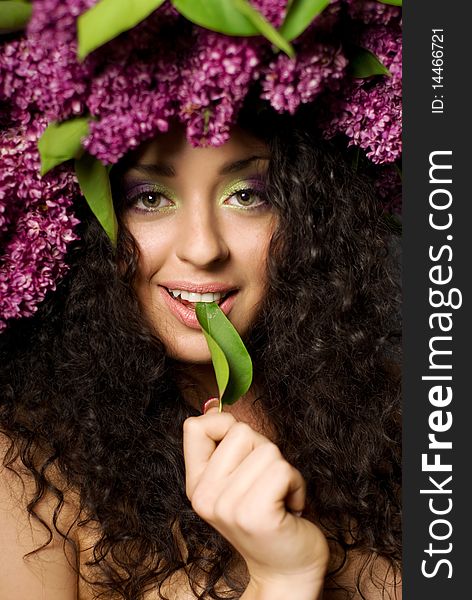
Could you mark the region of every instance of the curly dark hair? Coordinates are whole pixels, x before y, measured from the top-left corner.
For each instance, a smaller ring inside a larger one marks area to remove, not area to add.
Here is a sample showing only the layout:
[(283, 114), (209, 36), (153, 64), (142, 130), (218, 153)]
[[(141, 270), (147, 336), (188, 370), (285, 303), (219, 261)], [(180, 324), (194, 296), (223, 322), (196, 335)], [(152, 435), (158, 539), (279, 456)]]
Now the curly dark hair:
[[(151, 587), (159, 588), (175, 572), (185, 566), (196, 598), (230, 598), (217, 592), (217, 583), (225, 582), (236, 598), (245, 585), (231, 579), (228, 566), (235, 560), (235, 551), (220, 535), (194, 513), (185, 494), (182, 437), (182, 421), (198, 412), (186, 403), (177, 384), (175, 368), (142, 314), (132, 286), (139, 254), (130, 234), (121, 226), (117, 252), (85, 207), (77, 208), (82, 214), (82, 237), (69, 254), (70, 272), (33, 317), (13, 323), (1, 337), (0, 429), (12, 442), (4, 462), (13, 469), (18, 459), (33, 475), (37, 492), (27, 508), (33, 518), (40, 499), (49, 491), (58, 499), (53, 525), (72, 545), (68, 532), (60, 530), (58, 518), (67, 488), (79, 491), (81, 523), (98, 524), (100, 533), (90, 566), (101, 596), (137, 600)], [(286, 459), (300, 470), (306, 481), (310, 508), (336, 551), (326, 586), (336, 586), (335, 577), (352, 549), (366, 553), (351, 591), (363, 592), (360, 573), (372, 563), (372, 557), (384, 557), (395, 574), (400, 556), (400, 412), (397, 343), (398, 322), (397, 289), (388, 249), (390, 235), (370, 186), (348, 166), (344, 154), (285, 119), (275, 127), (262, 127), (258, 121), (258, 134), (267, 139), (272, 153), (267, 178), (267, 196), (278, 216), (278, 225), (271, 242), (268, 261), (268, 293), (246, 341), (254, 363), (258, 393), (257, 402), (270, 421), (277, 442)], [(63, 487), (49, 475), (53, 466), (62, 475)], [(185, 543), (187, 555), (183, 555), (175, 531)]]

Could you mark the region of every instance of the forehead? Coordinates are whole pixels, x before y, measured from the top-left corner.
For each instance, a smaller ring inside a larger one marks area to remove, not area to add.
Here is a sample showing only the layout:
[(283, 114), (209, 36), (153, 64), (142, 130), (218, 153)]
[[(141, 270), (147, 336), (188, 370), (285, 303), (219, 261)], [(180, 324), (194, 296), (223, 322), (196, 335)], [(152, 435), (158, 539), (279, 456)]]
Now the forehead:
[(268, 158), (269, 151), (267, 144), (247, 131), (237, 127), (233, 128), (229, 140), (224, 144), (217, 147), (194, 147), (186, 140), (184, 127), (174, 126), (168, 132), (160, 134), (155, 138), (142, 146), (132, 157), (130, 163), (152, 164), (164, 163), (178, 170), (178, 166), (188, 165), (195, 163), (200, 164), (205, 167), (213, 167), (217, 168), (225, 164), (239, 160), (243, 160), (253, 156)]

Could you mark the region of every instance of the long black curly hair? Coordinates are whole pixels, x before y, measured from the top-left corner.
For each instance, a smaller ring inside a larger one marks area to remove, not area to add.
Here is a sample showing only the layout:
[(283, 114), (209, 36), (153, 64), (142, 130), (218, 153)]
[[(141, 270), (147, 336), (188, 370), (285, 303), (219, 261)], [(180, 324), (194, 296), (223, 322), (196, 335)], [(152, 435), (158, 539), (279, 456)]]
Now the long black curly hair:
[[(233, 548), (221, 536), (194, 513), (185, 494), (181, 423), (198, 412), (186, 403), (179, 390), (173, 365), (141, 313), (133, 288), (139, 253), (129, 233), (122, 226), (115, 254), (104, 232), (82, 206), (82, 237), (69, 254), (70, 272), (32, 318), (14, 323), (1, 337), (1, 380), (0, 429), (12, 442), (4, 462), (13, 467), (18, 459), (33, 475), (37, 492), (27, 508), (31, 516), (44, 494), (53, 492), (58, 503), (53, 519), (56, 529), (66, 489), (79, 491), (81, 525), (91, 522), (100, 528), (90, 567), (96, 575), (97, 595), (135, 600), (185, 566), (197, 598), (239, 597), (244, 583), (232, 580), (229, 567), (235, 559)], [(271, 157), (267, 180), (267, 196), (278, 216), (278, 225), (271, 242), (268, 261), (268, 292), (246, 342), (254, 361), (258, 393), (257, 402), (268, 418), (282, 453), (306, 478), (310, 508), (336, 550), (326, 586), (335, 586), (335, 577), (352, 549), (364, 552), (367, 557), (351, 589), (362, 588), (360, 572), (373, 556), (384, 557), (395, 573), (400, 556), (400, 453), (397, 288), (388, 251), (390, 234), (368, 183), (351, 169), (343, 153), (307, 132), (303, 114), (301, 127), (288, 119), (274, 124), (259, 117), (250, 127), (270, 143)], [(235, 592), (221, 597), (216, 588), (222, 581)], [(54, 467), (61, 474), (62, 486), (50, 474)], [(176, 532), (187, 548), (184, 556)]]

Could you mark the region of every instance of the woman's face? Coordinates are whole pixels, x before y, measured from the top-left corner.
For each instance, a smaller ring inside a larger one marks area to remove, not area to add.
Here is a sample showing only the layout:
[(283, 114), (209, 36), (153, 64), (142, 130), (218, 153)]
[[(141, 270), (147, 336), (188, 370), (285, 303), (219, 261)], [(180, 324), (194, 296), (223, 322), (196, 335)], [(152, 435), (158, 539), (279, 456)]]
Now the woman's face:
[(136, 289), (140, 302), (158, 337), (163, 341), (170, 356), (182, 362), (201, 363), (210, 361), (209, 351), (195, 314), (195, 302), (216, 300), (241, 335), (245, 334), (253, 322), (264, 294), (266, 282), (266, 260), (270, 239), (276, 222), (275, 215), (264, 195), (264, 175), (268, 165), (268, 150), (266, 144), (237, 128), (227, 143), (221, 147), (195, 148), (188, 144), (181, 129), (174, 129), (150, 142), (138, 154), (136, 160), (125, 173), (124, 184), (127, 202), (123, 218), (140, 249)]

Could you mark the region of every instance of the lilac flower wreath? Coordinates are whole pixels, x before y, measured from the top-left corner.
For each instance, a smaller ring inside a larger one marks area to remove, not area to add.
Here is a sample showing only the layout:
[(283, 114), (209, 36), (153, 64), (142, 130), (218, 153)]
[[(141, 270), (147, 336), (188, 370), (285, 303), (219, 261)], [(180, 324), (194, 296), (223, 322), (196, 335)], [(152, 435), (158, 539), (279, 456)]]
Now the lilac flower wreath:
[(184, 123), (191, 144), (219, 146), (226, 141), (249, 89), (258, 89), (260, 98), (279, 112), (293, 113), (303, 104), (319, 101), (319, 126), (327, 138), (342, 134), (350, 145), (361, 149), (376, 175), (379, 194), (391, 210), (398, 210), (399, 182), (397, 164), (401, 155), (401, 0), (32, 0), (0, 0), (0, 160), (0, 332), (10, 319), (32, 315), (46, 295), (67, 271), (66, 255), (69, 244), (77, 238), (73, 204), (84, 197), (112, 240), (116, 239), (116, 229), (107, 170), (127, 152), (166, 129), (173, 118)]

